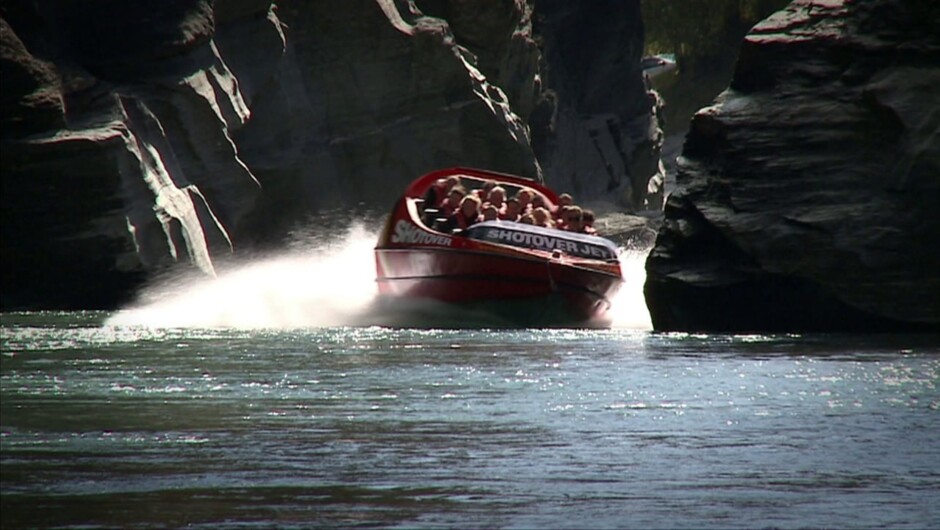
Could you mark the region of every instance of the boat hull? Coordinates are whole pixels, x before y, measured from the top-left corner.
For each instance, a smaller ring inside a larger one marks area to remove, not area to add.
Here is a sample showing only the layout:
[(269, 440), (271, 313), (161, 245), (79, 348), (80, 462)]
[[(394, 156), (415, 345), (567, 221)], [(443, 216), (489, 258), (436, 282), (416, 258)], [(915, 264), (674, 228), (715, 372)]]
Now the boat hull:
[(502, 255), (480, 251), (425, 248), (421, 249), (376, 249), (378, 290), (382, 296), (392, 298), (427, 299), (466, 307), (469, 313), (490, 313), (509, 323), (553, 325), (582, 324), (601, 320), (610, 306), (610, 300), (623, 283), (620, 277), (555, 261), (527, 256)]

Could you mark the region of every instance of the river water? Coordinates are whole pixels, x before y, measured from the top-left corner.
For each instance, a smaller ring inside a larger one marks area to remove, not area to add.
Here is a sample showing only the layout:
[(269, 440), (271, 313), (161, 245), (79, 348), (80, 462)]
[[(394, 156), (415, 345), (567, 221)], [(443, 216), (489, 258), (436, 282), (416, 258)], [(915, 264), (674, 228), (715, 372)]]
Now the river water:
[[(615, 304), (613, 328), (600, 330), (417, 329), (362, 322), (371, 294), (370, 234), (360, 234), (333, 248), (307, 250), (234, 268), (213, 281), (197, 280), (122, 312), (8, 313), (2, 315), (0, 519), (3, 528), (49, 527), (546, 528), (940, 528), (940, 337), (911, 335), (702, 335), (653, 333), (642, 309), (641, 277), (633, 279)], [(300, 280), (312, 273), (334, 280), (313, 288)], [(626, 267), (642, 276), (642, 255)]]

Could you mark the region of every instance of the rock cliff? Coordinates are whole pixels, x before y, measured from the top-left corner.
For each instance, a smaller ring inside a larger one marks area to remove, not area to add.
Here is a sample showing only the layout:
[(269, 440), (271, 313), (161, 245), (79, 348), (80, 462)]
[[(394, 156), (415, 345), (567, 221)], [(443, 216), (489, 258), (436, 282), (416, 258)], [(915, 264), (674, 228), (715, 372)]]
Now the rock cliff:
[(536, 34), (542, 38), (544, 59), (543, 81), (548, 89), (541, 102), (546, 108), (537, 109), (531, 122), (534, 144), (548, 183), (555, 188), (572, 191), (577, 198), (607, 198), (636, 211), (661, 208), (663, 172), (660, 159), (663, 136), (656, 112), (661, 104), (655, 93), (647, 91), (640, 62), (644, 49), (642, 16), (639, 2), (626, 2), (619, 0), (595, 0), (587, 3), (562, 0), (536, 0)]
[(940, 91), (940, 6), (927, 0), (800, 0), (753, 28), (744, 42), (730, 88), (693, 118), (678, 169), (678, 190), (667, 199), (664, 224), (647, 262), (646, 298), (656, 330), (757, 331), (893, 331), (940, 330)]
[[(0, 61), (2, 117), (2, 308), (111, 308), (128, 300), (144, 280), (167, 267), (190, 263), (211, 275), (219, 259), (261, 245), (275, 246), (309, 216), (331, 208), (359, 205), (384, 211), (407, 182), (423, 172), (447, 165), (471, 165), (543, 179), (590, 199), (609, 199), (633, 208), (644, 203), (649, 180), (656, 175), (660, 139), (652, 100), (643, 84), (638, 63), (643, 38), (638, 1), (565, 3), (516, 0), (351, 0), (347, 1), (173, 0), (158, 4), (118, 0), (13, 2), (0, 6)], [(587, 42), (599, 59), (573, 51)]]

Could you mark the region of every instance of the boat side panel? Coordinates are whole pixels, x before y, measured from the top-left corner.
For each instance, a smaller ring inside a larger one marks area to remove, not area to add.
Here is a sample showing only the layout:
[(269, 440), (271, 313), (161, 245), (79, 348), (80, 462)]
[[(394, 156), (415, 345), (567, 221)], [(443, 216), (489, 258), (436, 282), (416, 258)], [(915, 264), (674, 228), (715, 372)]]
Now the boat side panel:
[(379, 292), (384, 295), (413, 298), (428, 298), (449, 302), (464, 302), (488, 299), (499, 300), (534, 298), (554, 294), (561, 294), (569, 300), (573, 311), (581, 318), (591, 318), (607, 310), (611, 299), (622, 285), (622, 278), (605, 273), (573, 267), (564, 263), (476, 252), (430, 249), (386, 250), (378, 249), (376, 253)]
[[(376, 257), (380, 292), (390, 289), (395, 290), (384, 294), (428, 296), (444, 300), (455, 300), (465, 298), (491, 298), (495, 296), (531, 296), (534, 292), (545, 293), (552, 292), (549, 265), (544, 262), (488, 254), (426, 248), (428, 249), (376, 249)], [(464, 289), (454, 284), (464, 280), (477, 284), (474, 288)], [(414, 291), (421, 282), (429, 284), (419, 294)], [(491, 288), (481, 289), (482, 279), (486, 279)]]

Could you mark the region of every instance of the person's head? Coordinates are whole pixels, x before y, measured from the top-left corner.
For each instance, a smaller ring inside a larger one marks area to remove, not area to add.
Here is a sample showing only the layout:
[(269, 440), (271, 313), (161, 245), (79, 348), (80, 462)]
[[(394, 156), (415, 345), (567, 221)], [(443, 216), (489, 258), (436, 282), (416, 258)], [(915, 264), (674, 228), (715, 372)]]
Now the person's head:
[(564, 193), (560, 195), (559, 194), (558, 203), (561, 206), (569, 206), (573, 204), (573, 199), (571, 194)]
[(498, 220), (498, 210), (493, 204), (488, 204), (482, 207), (482, 217), (484, 221)]
[(490, 203), (494, 204), (497, 208), (501, 207), (504, 201), (506, 196), (506, 192), (504, 188), (500, 186), (494, 186), (489, 192), (487, 199)]
[(585, 208), (582, 213), (582, 221), (584, 226), (589, 226), (593, 227), (596, 217), (595, 213), (591, 210)]
[(481, 194), (480, 194), (483, 199), (487, 198), (491, 190), (499, 184), (493, 180), (488, 180), (484, 182), (484, 183), (481, 189)]
[(452, 188), (449, 192), (447, 197), (447, 201), (450, 206), (455, 208), (459, 206), (466, 193), (465, 189), (459, 185)]
[(545, 226), (549, 224), (550, 215), (547, 209), (543, 207), (538, 207), (533, 210), (533, 215), (536, 224), (541, 226)]
[(517, 198), (512, 198), (506, 201), (506, 206), (505, 215), (507, 219), (512, 220), (517, 219), (521, 211), (520, 203)]
[(469, 194), (464, 196), (460, 203), (460, 210), (463, 215), (468, 218), (472, 218), (479, 215), (480, 199), (473, 194)]
[(525, 210), (527, 206), (531, 203), (534, 194), (532, 190), (528, 188), (522, 188), (517, 192), (516, 197), (520, 205), (520, 210)]
[(527, 213), (520, 218), (520, 223), (524, 224), (535, 225), (535, 220), (533, 214), (529, 213)]
[(568, 229), (572, 231), (580, 231), (582, 227), (583, 211), (579, 206), (570, 206), (565, 212), (563, 220)]
[(546, 207), (545, 197), (539, 193), (533, 194), (531, 202), (533, 208)]
[(447, 177), (445, 181), (445, 189), (449, 191), (455, 187), (461, 185), (461, 181), (459, 177), (454, 175), (450, 175), (452, 176)]

